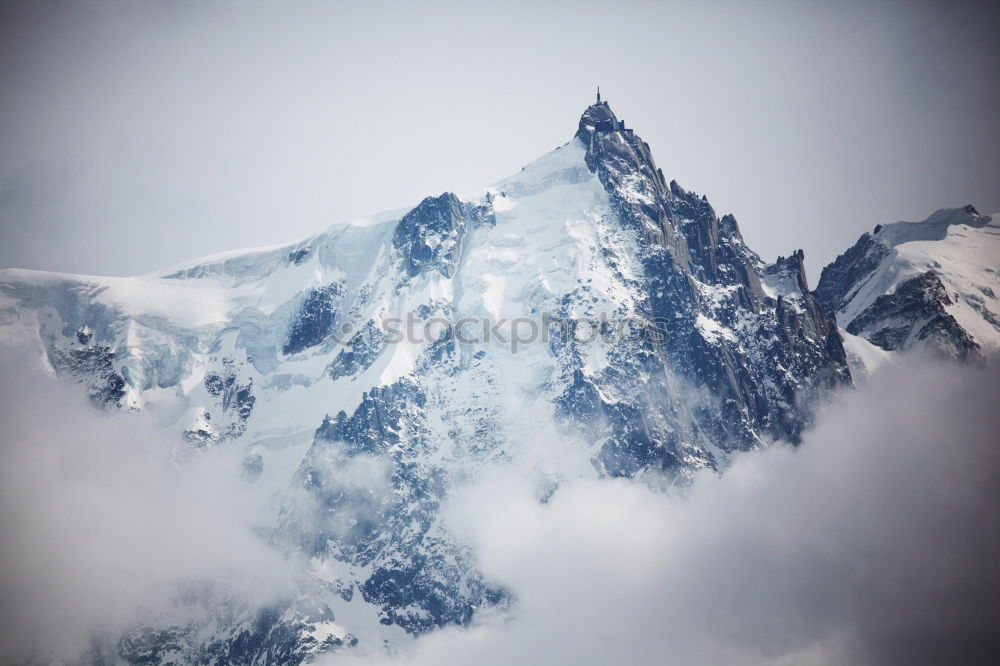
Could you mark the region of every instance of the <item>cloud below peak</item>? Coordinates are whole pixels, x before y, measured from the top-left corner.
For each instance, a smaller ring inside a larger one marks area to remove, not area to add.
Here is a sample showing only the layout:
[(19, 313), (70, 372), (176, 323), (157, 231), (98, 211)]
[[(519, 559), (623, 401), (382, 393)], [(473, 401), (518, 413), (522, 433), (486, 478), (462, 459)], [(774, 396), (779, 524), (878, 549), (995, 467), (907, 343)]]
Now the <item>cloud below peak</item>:
[(484, 574), (508, 586), (516, 596), (513, 615), (428, 635), (390, 663), (447, 665), (533, 663), (556, 664), (891, 664), (984, 663), (998, 650), (1000, 536), (994, 522), (1000, 505), (1000, 456), (996, 444), (1000, 372), (943, 366), (911, 366), (882, 370), (859, 390), (839, 395), (798, 449), (780, 445), (740, 456), (722, 477), (705, 474), (684, 497), (663, 495), (629, 481), (582, 480), (566, 482), (547, 505), (537, 503), (536, 486), (511, 467), (457, 494), (450, 511), (450, 524), (476, 544)]

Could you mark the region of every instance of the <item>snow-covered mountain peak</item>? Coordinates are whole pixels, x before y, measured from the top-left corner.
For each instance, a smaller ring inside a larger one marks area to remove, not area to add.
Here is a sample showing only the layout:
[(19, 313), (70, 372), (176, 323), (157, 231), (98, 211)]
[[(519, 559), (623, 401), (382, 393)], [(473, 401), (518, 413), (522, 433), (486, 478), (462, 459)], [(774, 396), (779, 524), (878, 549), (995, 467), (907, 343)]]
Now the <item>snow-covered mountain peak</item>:
[(892, 246), (915, 241), (923, 241), (944, 240), (951, 232), (951, 227), (963, 225), (975, 229), (981, 228), (992, 222), (993, 216), (981, 215), (972, 204), (960, 208), (940, 209), (925, 220), (920, 222), (907, 222), (903, 221), (879, 226), (874, 233), (874, 237)]
[(1000, 254), (1000, 226), (997, 216), (982, 215), (971, 205), (960, 208), (939, 210), (922, 222), (899, 222), (877, 227), (874, 232), (863, 234), (856, 244), (823, 270), (816, 294), (818, 299), (835, 312), (840, 326), (886, 350), (899, 351), (915, 348), (926, 348), (934, 354), (952, 358), (965, 359), (1000, 349), (1000, 279), (996, 262)]
[[(549, 498), (569, 476), (638, 477), (652, 484), (685, 483), (701, 469), (721, 470), (735, 452), (757, 448), (774, 439), (798, 440), (825, 393), (852, 381), (839, 331), (808, 290), (800, 251), (769, 267), (745, 244), (734, 216), (718, 217), (707, 198), (686, 190), (656, 167), (650, 148), (601, 101), (585, 110), (575, 137), (508, 178), (469, 194), (435, 193), (411, 207), (336, 226), (296, 243), (216, 255), (136, 278), (106, 278), (0, 271), (0, 340), (29, 339), (56, 374), (79, 385), (101, 407), (147, 409), (182, 448), (236, 447), (244, 454), (254, 487), (282, 498), (271, 541), (317, 564), (304, 573), (300, 597), (268, 612), (275, 625), (259, 629), (233, 609), (213, 608), (206, 619), (153, 634), (169, 654), (201, 655), (209, 639), (220, 662), (255, 663), (260, 655), (289, 655), (288, 664), (321, 649), (340, 649), (356, 638), (371, 645), (452, 624), (468, 624), (477, 612), (509, 603), (507, 592), (478, 573), (474, 556), (452, 532), (441, 512), (453, 489), (493, 465), (519, 465)], [(366, 486), (351, 470), (378, 471)], [(120, 656), (127, 661), (156, 662), (139, 653)], [(336, 615), (338, 633), (322, 633)], [(559, 447), (573, 456), (547, 455)]]

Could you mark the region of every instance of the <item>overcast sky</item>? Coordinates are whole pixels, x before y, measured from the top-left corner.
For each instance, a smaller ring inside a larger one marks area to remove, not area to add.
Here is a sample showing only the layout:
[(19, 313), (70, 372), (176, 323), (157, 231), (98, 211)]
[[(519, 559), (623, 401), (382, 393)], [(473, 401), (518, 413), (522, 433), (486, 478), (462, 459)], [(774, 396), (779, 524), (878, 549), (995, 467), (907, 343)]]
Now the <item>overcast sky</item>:
[(734, 212), (749, 243), (768, 260), (802, 246), (813, 280), (822, 266), (877, 223), (922, 219), (938, 208), (973, 203), (983, 212), (1000, 211), (1000, 109), (998, 22), (984, 3), (841, 2), (837, 3), (507, 2), (144, 3), (2, 3), (0, 22), (0, 265), (118, 275), (144, 272), (211, 252), (294, 240), (355, 216), (413, 204), (427, 195), (475, 189), (514, 172), (534, 158), (571, 138), (598, 82), (615, 111), (647, 141), (668, 178), (707, 196), (719, 213)]

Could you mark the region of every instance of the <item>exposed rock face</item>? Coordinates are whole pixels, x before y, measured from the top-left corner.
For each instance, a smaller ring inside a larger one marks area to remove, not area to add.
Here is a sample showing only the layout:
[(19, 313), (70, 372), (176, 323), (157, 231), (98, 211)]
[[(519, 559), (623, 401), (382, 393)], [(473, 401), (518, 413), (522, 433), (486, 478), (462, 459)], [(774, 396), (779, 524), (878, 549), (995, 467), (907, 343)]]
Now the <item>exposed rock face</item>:
[(453, 277), (461, 252), (466, 231), (478, 224), (488, 224), (492, 221), (489, 205), (479, 206), (463, 204), (454, 193), (445, 193), (437, 197), (428, 197), (402, 218), (397, 226), (393, 239), (393, 247), (403, 251), (405, 273), (412, 277), (429, 270), (436, 270), (446, 277)]
[(947, 306), (953, 305), (939, 277), (931, 270), (899, 284), (893, 293), (879, 296), (875, 301), (852, 320), (847, 329), (849, 333), (862, 336), (881, 348), (891, 351), (906, 350), (916, 342), (925, 342), (940, 355), (956, 358), (965, 361), (976, 355), (980, 347), (947, 311)]
[(115, 352), (107, 345), (97, 344), (89, 345), (89, 340), (87, 347), (64, 350), (53, 346), (49, 358), (63, 375), (86, 385), (88, 396), (95, 405), (103, 407), (121, 407), (125, 392), (126, 381), (115, 368)]
[(449, 470), (426, 461), (431, 433), (425, 422), (426, 398), (416, 383), (406, 379), (364, 394), (362, 402), (350, 417), (344, 412), (325, 420), (316, 434), (315, 442), (296, 475), (301, 488), (310, 496), (305, 505), (316, 508), (318, 515), (305, 521), (296, 517), (288, 522), (292, 530), (305, 524), (322, 528), (299, 533), (303, 546), (321, 557), (333, 550), (338, 557), (372, 573), (357, 585), (365, 600), (384, 609), (383, 619), (416, 634), (449, 624), (468, 624), (476, 608), (495, 604), (503, 600), (503, 591), (482, 581), (469, 554), (441, 528), (437, 515), (448, 488)]
[(800, 249), (790, 255), (786, 258), (779, 256), (775, 263), (765, 267), (761, 278), (767, 283), (773, 285), (776, 290), (784, 294), (793, 294), (801, 296), (809, 293), (804, 261), (804, 252)]
[(282, 350), (285, 355), (297, 353), (322, 343), (332, 331), (340, 302), (343, 296), (343, 285), (335, 283), (309, 291), (302, 305), (300, 312), (290, 328), (288, 338)]
[(211, 374), (206, 377), (204, 382), (207, 393), (217, 399), (218, 412), (229, 418), (225, 429), (220, 433), (220, 437), (238, 437), (245, 431), (247, 422), (252, 412), (256, 399), (253, 393), (253, 378), (248, 378), (245, 383), (241, 383), (239, 370), (233, 360), (225, 357), (222, 361), (222, 371), (218, 374)]
[(856, 290), (858, 285), (873, 274), (883, 261), (891, 252), (890, 246), (883, 242), (876, 240), (872, 234), (864, 233), (856, 244), (823, 269), (815, 294), (816, 298), (832, 311), (836, 312), (845, 308), (850, 303), (850, 298)]
[[(753, 447), (762, 436), (797, 440), (809, 413), (796, 403), (795, 395), (830, 388), (850, 381), (838, 330), (814, 301), (806, 285), (801, 252), (792, 256), (792, 284), (777, 284), (767, 295), (760, 278), (789, 270), (785, 261), (767, 268), (745, 244), (732, 215), (719, 220), (706, 198), (689, 193), (672, 180), (668, 185), (653, 161), (648, 145), (632, 132), (598, 129), (621, 126), (606, 103), (590, 107), (583, 115), (576, 137), (587, 145), (586, 165), (598, 175), (621, 225), (641, 235), (638, 252), (644, 275), (638, 286), (643, 314), (664, 325), (663, 342), (640, 351), (617, 373), (623, 376), (673, 377), (667, 384), (679, 381), (720, 398), (714, 410), (700, 405), (687, 423), (675, 406), (631, 402), (628, 410), (620, 399), (604, 410), (614, 426), (606, 457), (616, 461), (606, 469), (611, 473), (637, 470), (655, 462), (661, 467), (686, 467), (678, 460), (714, 465), (711, 451), (715, 446), (724, 451)], [(708, 442), (692, 447), (698, 438), (689, 434), (696, 429), (708, 434)], [(660, 386), (639, 394), (670, 395), (668, 386)], [(623, 462), (623, 457), (638, 458), (637, 462)]]

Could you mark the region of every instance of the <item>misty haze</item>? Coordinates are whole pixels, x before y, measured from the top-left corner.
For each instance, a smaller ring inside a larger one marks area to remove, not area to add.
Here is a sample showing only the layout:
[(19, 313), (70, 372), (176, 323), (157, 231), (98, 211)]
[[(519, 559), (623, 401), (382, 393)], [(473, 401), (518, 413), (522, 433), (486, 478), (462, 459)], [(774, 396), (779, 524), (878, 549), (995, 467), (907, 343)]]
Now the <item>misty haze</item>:
[(1000, 140), (996, 12), (981, 2), (545, 2), (35, 3), (0, 0), (0, 433), (0, 663), (136, 665), (589, 665), (992, 664), (1000, 648), (1000, 416)]

